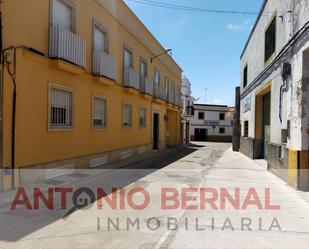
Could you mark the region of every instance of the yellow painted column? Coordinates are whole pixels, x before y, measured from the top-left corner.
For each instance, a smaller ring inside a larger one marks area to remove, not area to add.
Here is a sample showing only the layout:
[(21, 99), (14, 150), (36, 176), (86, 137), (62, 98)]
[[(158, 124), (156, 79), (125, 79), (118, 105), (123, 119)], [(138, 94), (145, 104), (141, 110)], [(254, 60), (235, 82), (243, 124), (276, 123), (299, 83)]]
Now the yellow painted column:
[(289, 150), (289, 159), (288, 176), (288, 181), (289, 185), (295, 188), (297, 188), (297, 172), (298, 158), (297, 151), (293, 150)]
[(309, 188), (309, 173), (308, 160), (308, 151), (301, 151), (289, 150), (289, 160), (288, 177), (288, 181), (289, 185), (295, 188), (302, 190), (308, 190)]
[(300, 151), (299, 156), (299, 165), (300, 169), (299, 176), (299, 184), (298, 188), (301, 190), (305, 190), (305, 191), (309, 190), (309, 179), (308, 162), (308, 151)]

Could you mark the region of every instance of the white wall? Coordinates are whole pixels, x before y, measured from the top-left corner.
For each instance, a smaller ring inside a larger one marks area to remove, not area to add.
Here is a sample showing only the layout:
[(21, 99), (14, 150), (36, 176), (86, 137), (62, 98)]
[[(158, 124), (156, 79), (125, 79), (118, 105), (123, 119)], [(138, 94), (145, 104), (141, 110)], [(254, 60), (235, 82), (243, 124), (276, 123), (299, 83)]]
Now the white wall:
[(186, 122), (191, 120), (191, 116), (189, 116), (186, 114), (187, 106), (192, 106), (194, 101), (194, 99), (191, 95), (192, 93), (191, 88), (191, 84), (189, 80), (184, 76), (183, 75), (182, 82), (181, 93), (181, 97), (183, 101), (182, 112), (182, 116), (183, 134), (183, 138), (184, 142), (185, 142), (187, 131), (186, 133), (187, 125), (186, 127)]
[[(288, 80), (288, 90), (283, 94), (282, 107), (282, 124), (279, 118), (280, 88), (283, 83), (281, 75), (281, 64), (266, 78), (263, 81), (260, 85), (250, 92), (248, 96), (251, 96), (251, 110), (244, 112), (244, 99), (241, 100), (241, 113), (242, 135), (244, 134), (244, 121), (249, 120), (249, 137), (255, 138), (255, 95), (266, 84), (271, 81), (271, 142), (277, 144), (281, 144), (281, 129), (287, 129), (287, 120), (290, 120), (291, 129), (290, 130), (290, 137), (287, 144), (288, 148), (297, 150), (304, 149), (308, 149), (308, 142), (304, 141), (305, 137), (304, 132), (306, 132), (303, 128), (303, 122), (304, 111), (302, 107), (303, 104), (304, 94), (301, 89), (302, 84), (303, 66), (303, 51), (309, 47), (309, 35), (303, 43), (298, 47), (295, 46), (294, 55), (289, 61), (292, 66), (292, 75)], [(276, 39), (276, 47), (275, 58), (293, 35), (293, 29), (298, 30), (309, 20), (309, 0), (295, 0), (295, 17), (294, 26), (292, 21), (293, 15), (287, 12), (293, 9), (293, 1), (289, 0), (268, 0), (263, 15), (260, 19), (245, 51), (241, 59), (241, 90), (243, 93), (243, 69), (248, 63), (248, 86), (267, 66), (264, 62), (264, 36), (266, 29), (273, 17), (264, 13), (277, 12)], [(282, 14), (282, 18), (278, 17)]]
[[(194, 113), (194, 117), (191, 120), (191, 126), (190, 133), (192, 137), (194, 135), (194, 131), (196, 128), (201, 129), (207, 129), (208, 131), (208, 135), (219, 136), (232, 136), (233, 132), (232, 123), (231, 123), (233, 119), (233, 114), (232, 112), (222, 111), (214, 111), (200, 110), (196, 109)], [(217, 121), (220, 123), (215, 128), (214, 127), (205, 125), (205, 121)], [(200, 112), (204, 112), (204, 120), (199, 120), (198, 117), (198, 113)], [(220, 116), (220, 113), (225, 113), (225, 120), (219, 120)], [(220, 134), (219, 129), (220, 127), (225, 128), (225, 132), (224, 134)]]

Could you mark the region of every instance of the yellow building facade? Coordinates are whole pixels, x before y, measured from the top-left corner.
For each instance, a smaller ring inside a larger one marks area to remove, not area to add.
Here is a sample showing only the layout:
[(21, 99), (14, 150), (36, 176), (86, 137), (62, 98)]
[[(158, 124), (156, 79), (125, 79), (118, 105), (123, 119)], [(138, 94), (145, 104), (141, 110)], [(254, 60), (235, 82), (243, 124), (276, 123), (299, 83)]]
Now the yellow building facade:
[[(2, 62), (1, 77), (1, 165), (3, 169), (0, 182), (3, 190), (33, 181), (51, 178), (57, 175), (53, 169), (65, 169), (68, 173), (80, 168), (93, 168), (116, 161), (125, 159), (156, 150), (162, 150), (169, 146), (180, 145), (181, 79), (182, 70), (167, 53), (151, 61), (151, 59), (165, 50), (122, 0), (109, 1), (99, 0), (32, 0), (26, 1), (12, 0), (1, 3), (2, 23)], [(45, 169), (37, 175), (28, 176), (26, 169), (39, 169)], [(14, 101), (14, 83), (16, 87), (16, 97)]]

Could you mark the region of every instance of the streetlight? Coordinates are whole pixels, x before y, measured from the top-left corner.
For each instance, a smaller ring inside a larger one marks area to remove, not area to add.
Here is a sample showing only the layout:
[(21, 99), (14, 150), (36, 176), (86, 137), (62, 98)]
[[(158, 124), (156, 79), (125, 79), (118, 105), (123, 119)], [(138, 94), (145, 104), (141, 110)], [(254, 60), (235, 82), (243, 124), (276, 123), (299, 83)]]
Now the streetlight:
[(153, 60), (167, 53), (169, 53), (173, 50), (172, 49), (168, 49), (166, 50), (162, 53), (151, 58), (151, 62), (152, 64)]

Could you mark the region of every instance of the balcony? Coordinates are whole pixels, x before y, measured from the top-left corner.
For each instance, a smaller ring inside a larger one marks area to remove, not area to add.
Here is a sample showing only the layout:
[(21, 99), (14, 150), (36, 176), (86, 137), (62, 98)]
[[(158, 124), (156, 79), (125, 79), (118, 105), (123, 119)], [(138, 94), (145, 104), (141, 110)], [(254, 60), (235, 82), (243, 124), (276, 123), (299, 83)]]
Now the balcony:
[(139, 74), (131, 68), (127, 69), (125, 69), (124, 74), (124, 86), (126, 87), (133, 88), (139, 91), (140, 89), (139, 78)]
[(147, 78), (145, 78), (144, 82), (142, 81), (141, 80), (140, 91), (143, 93), (153, 96), (153, 81), (152, 81)]
[(168, 98), (168, 102), (171, 104), (173, 104), (175, 100), (175, 95), (173, 94), (169, 94)]
[(163, 87), (159, 85), (155, 85), (154, 88), (154, 97), (162, 100), (165, 100), (164, 88)]
[(115, 81), (116, 79), (116, 62), (114, 58), (108, 54), (103, 51), (99, 50), (95, 50), (97, 51), (93, 51), (93, 74), (96, 76), (102, 76), (111, 79)]
[(58, 26), (51, 26), (50, 29), (49, 53), (50, 58), (58, 59), (62, 59), (66, 61), (74, 64), (84, 68), (86, 65), (86, 43), (83, 39), (66, 28)]
[(176, 94), (175, 96), (174, 105), (179, 106), (177, 107), (182, 107), (182, 100), (180, 95)]
[(185, 115), (188, 116), (194, 116), (194, 107), (192, 106), (186, 106), (186, 110)]

